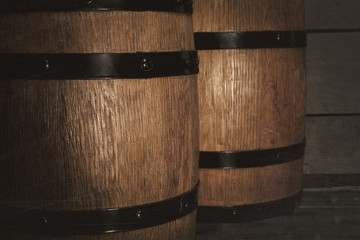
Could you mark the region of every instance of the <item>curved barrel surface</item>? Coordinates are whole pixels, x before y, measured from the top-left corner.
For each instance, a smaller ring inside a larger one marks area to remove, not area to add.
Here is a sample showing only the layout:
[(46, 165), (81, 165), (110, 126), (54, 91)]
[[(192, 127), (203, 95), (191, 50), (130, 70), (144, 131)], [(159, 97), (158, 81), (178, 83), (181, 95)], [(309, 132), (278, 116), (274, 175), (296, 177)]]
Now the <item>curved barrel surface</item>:
[[(288, 209), (293, 209), (295, 203), (293, 199), (301, 190), (301, 182), (305, 133), (305, 47), (304, 4), (302, 0), (256, 0), (248, 1), (226, 0), (222, 1), (194, 0), (194, 21), (195, 43), (200, 55), (199, 94), (200, 134), (200, 179), (201, 183), (199, 191), (199, 221), (215, 221), (220, 218), (210, 214), (215, 208), (222, 209), (231, 216), (224, 220), (235, 221), (257, 219), (276, 214), (276, 211), (283, 212), (280, 208), (266, 208), (267, 204), (276, 204), (281, 200), (281, 204), (288, 204)], [(255, 209), (265, 209), (261, 213)]]
[[(7, 224), (0, 231), (1, 239), (60, 239), (83, 240), (140, 239), (195, 239), (196, 192), (198, 180), (198, 133), (197, 84), (196, 79), (197, 58), (194, 54), (194, 46), (191, 14), (182, 12), (117, 10), (96, 11), (91, 9), (87, 11), (60, 11), (0, 12), (1, 39), (0, 56), (13, 55), (12, 61), (2, 58), (1, 68), (13, 73), (12, 77), (1, 76), (0, 90), (1, 150), (0, 198), (2, 215), (0, 221)], [(63, 235), (57, 224), (63, 229), (70, 229)], [(81, 228), (81, 224), (88, 224), (88, 230)], [(166, 74), (161, 70), (165, 65), (168, 69)], [(172, 62), (180, 66), (169, 66)], [(27, 230), (36, 229), (34, 233)]]

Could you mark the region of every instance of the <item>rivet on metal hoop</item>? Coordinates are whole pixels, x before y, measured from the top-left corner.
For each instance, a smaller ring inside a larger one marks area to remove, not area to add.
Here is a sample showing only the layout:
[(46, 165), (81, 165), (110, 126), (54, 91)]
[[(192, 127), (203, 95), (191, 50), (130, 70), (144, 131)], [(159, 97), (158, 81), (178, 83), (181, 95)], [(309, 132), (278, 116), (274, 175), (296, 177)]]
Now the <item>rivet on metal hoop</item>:
[(279, 40), (281, 39), (281, 35), (282, 34), (278, 33), (276, 39)]
[(232, 211), (233, 215), (235, 215), (237, 214), (237, 211), (234, 207), (233, 209), (233, 213)]
[(81, 1), (85, 4), (90, 4), (95, 0), (83, 0)]
[(150, 58), (145, 57), (145, 59), (144, 57), (141, 61), (141, 69), (145, 71), (151, 71), (153, 68), (153, 64)]
[(141, 210), (137, 212), (136, 215), (138, 219), (141, 219), (143, 216), (143, 212)]
[(45, 68), (48, 69), (49, 69), (50, 65), (49, 66), (49, 62), (46, 58), (45, 60)]

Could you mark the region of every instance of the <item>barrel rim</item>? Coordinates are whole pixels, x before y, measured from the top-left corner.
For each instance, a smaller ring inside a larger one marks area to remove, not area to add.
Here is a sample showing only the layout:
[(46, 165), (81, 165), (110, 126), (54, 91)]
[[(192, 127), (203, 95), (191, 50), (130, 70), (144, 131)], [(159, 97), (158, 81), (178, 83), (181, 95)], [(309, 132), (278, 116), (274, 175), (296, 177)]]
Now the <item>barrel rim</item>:
[(252, 221), (270, 218), (283, 215), (288, 215), (293, 213), (299, 204), (301, 200), (302, 194), (302, 190), (297, 193), (288, 197), (272, 201), (253, 204), (247, 204), (235, 206), (199, 206), (197, 212), (197, 223), (236, 223)]
[(198, 50), (205, 50), (228, 49), (248, 49), (271, 48), (297, 48), (306, 47), (306, 31), (244, 31), (242, 32), (194, 32), (195, 48)]
[(126, 53), (75, 53), (53, 54), (24, 54), (12, 53), (0, 54), (0, 80), (24, 80), (28, 79), (47, 80), (103, 79), (138, 79), (188, 75), (197, 74), (199, 71), (199, 59), (196, 51), (178, 51), (176, 52), (148, 52)]
[(5, 1), (0, 8), (0, 12), (14, 13), (39, 12), (56, 12), (79, 11), (151, 11), (170, 12), (191, 14), (193, 10), (192, 5), (192, 0), (154, 0), (150, 1), (146, 0), (135, 0), (137, 1), (129, 0), (74, 0), (53, 1), (43, 0), (5, 0)]
[(90, 211), (51, 211), (31, 209), (21, 209), (8, 206), (1, 206), (0, 211), (1, 215), (0, 222), (0, 227), (7, 229), (21, 232), (40, 233), (59, 235), (98, 234), (121, 232), (125, 232), (140, 229), (151, 227), (167, 223), (183, 217), (195, 211), (198, 201), (197, 194), (199, 181), (192, 189), (184, 193), (169, 199), (147, 204), (128, 207), (108, 209), (101, 209)]
[(302, 142), (289, 146), (277, 148), (246, 151), (200, 151), (199, 161), (200, 169), (225, 169), (248, 168), (261, 167), (273, 165), (286, 163), (291, 162), (303, 158), (305, 154), (306, 141), (305, 138)]

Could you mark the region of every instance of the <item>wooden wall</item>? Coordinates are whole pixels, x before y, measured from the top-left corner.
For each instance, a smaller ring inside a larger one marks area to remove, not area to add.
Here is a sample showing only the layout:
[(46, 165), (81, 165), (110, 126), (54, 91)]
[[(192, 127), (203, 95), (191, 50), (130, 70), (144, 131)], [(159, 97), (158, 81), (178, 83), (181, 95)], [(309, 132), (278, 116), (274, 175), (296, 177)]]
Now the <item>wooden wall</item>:
[(308, 33), (307, 64), (308, 73), (307, 78), (307, 146), (304, 170), (304, 174), (360, 174), (360, 0), (305, 0), (306, 12), (306, 24)]

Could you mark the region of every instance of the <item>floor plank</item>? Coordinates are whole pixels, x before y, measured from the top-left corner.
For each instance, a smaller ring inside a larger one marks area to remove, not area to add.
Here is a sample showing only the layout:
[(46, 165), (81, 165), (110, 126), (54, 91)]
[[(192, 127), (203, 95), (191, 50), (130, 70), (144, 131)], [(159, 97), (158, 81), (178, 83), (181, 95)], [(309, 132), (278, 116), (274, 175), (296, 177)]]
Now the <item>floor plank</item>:
[(307, 142), (305, 154), (304, 173), (307, 174), (356, 174), (360, 173), (360, 116), (336, 116), (330, 117), (327, 116), (323, 117), (308, 117), (306, 130)]
[(323, 239), (338, 240), (347, 239), (356, 240), (360, 239), (360, 208), (333, 208), (329, 209), (319, 208), (299, 208), (294, 216), (282, 216), (271, 219), (248, 223), (218, 224), (198, 224), (197, 229), (197, 240), (241, 240), (245, 239), (262, 240), (279, 240), (283, 239), (300, 240), (310, 239), (319, 240)]
[(356, 240), (360, 239), (360, 186), (359, 175), (355, 174), (351, 175), (320, 174), (304, 176), (304, 187), (301, 203), (292, 215), (283, 216), (257, 221), (242, 223), (221, 223), (213, 224), (199, 223), (197, 226), (197, 240), (264, 240), (262, 239), (271, 240), (326, 240)]

